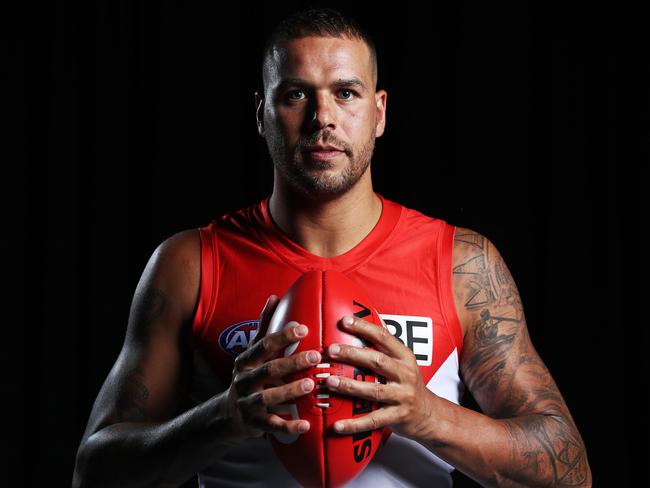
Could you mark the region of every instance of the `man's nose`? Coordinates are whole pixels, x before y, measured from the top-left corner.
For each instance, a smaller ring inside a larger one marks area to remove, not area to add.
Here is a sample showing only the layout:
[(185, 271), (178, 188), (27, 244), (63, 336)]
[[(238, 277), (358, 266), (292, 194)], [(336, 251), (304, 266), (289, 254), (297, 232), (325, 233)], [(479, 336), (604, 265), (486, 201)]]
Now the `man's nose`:
[(330, 104), (333, 103), (328, 94), (322, 93), (316, 93), (313, 99), (313, 103), (311, 109), (311, 117), (309, 121), (312, 129), (321, 129), (330, 126), (336, 129), (335, 110)]

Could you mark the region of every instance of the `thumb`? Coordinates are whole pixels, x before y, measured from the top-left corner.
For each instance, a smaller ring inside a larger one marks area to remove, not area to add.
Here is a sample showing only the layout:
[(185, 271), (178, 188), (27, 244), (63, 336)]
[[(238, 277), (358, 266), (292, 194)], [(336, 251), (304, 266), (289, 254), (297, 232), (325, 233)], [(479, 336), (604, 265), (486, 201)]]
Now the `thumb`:
[(272, 316), (280, 300), (278, 296), (272, 293), (268, 298), (264, 306), (260, 315), (259, 323), (256, 335), (254, 339), (251, 343), (251, 345), (255, 343), (261, 339), (266, 333)]

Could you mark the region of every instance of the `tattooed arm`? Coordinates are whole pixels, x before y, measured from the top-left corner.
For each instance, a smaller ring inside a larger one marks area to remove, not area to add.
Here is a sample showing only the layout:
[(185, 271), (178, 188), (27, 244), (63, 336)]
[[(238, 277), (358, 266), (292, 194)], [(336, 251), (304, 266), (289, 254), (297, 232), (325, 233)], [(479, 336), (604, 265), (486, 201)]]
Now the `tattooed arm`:
[(73, 487), (132, 486), (163, 486), (166, 481), (174, 487), (192, 476), (232, 444), (223, 440), (229, 424), (224, 418), (221, 396), (217, 396), (181, 414), (187, 391), (191, 363), (188, 346), (189, 330), (198, 298), (200, 275), (200, 243), (197, 230), (193, 229), (174, 235), (161, 244), (151, 257), (137, 286), (131, 308), (124, 345), (95, 402), (77, 454), (73, 483)]
[(473, 411), (436, 397), (438, 422), (422, 443), (458, 469), (484, 486), (526, 487), (531, 486), (591, 486), (591, 474), (584, 444), (562, 396), (551, 375), (531, 343), (526, 324), (522, 303), (515, 283), (501, 255), (490, 241), (479, 233), (463, 228), (456, 228), (453, 256), (454, 291), (457, 311), (465, 332), (460, 361), (461, 376), (485, 415)]

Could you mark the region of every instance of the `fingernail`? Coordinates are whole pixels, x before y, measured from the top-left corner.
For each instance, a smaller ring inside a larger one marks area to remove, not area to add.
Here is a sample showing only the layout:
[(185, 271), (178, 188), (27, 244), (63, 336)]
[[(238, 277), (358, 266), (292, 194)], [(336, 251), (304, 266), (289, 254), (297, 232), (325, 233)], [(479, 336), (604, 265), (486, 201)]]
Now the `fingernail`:
[(353, 324), (354, 320), (355, 319), (351, 316), (344, 316), (342, 320), (343, 325), (350, 326)]
[(334, 376), (331, 376), (326, 379), (326, 384), (327, 386), (338, 387), (340, 383), (340, 379), (338, 377)]
[(336, 344), (332, 345), (331, 345), (329, 349), (331, 355), (335, 355), (339, 353), (340, 351), (340, 346)]
[(301, 337), (302, 337), (306, 336), (308, 331), (307, 327), (303, 325), (299, 325), (294, 329), (296, 336)]
[(302, 383), (302, 387), (304, 391), (310, 391), (312, 388), (312, 384), (311, 380), (307, 379), (305, 379)]
[(334, 429), (339, 432), (343, 430), (344, 425), (343, 422), (342, 422), (339, 421), (334, 424)]
[(319, 355), (316, 352), (312, 351), (307, 354), (308, 361), (312, 363), (316, 363), (319, 359)]
[(309, 425), (307, 422), (303, 421), (304, 422), (300, 422), (298, 429), (301, 432), (305, 432), (309, 429)]

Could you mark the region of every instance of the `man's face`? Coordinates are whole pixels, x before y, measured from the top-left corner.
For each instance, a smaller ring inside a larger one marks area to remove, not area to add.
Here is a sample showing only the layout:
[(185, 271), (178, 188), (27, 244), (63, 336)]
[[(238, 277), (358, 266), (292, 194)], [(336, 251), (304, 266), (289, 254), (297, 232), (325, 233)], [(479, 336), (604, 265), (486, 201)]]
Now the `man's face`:
[[(342, 194), (357, 183), (368, 169), (374, 148), (375, 138), (383, 134), (385, 122), (386, 91), (375, 92), (376, 82), (369, 50), (364, 42), (356, 39), (321, 37), (307, 37), (291, 40), (273, 52), (273, 56), (267, 59), (264, 72), (265, 90), (264, 100), (256, 93), (258, 131), (265, 139), (276, 170), (276, 177), (282, 178), (294, 189), (309, 196)], [(333, 146), (341, 150), (328, 154), (319, 154), (308, 148), (315, 145)]]

